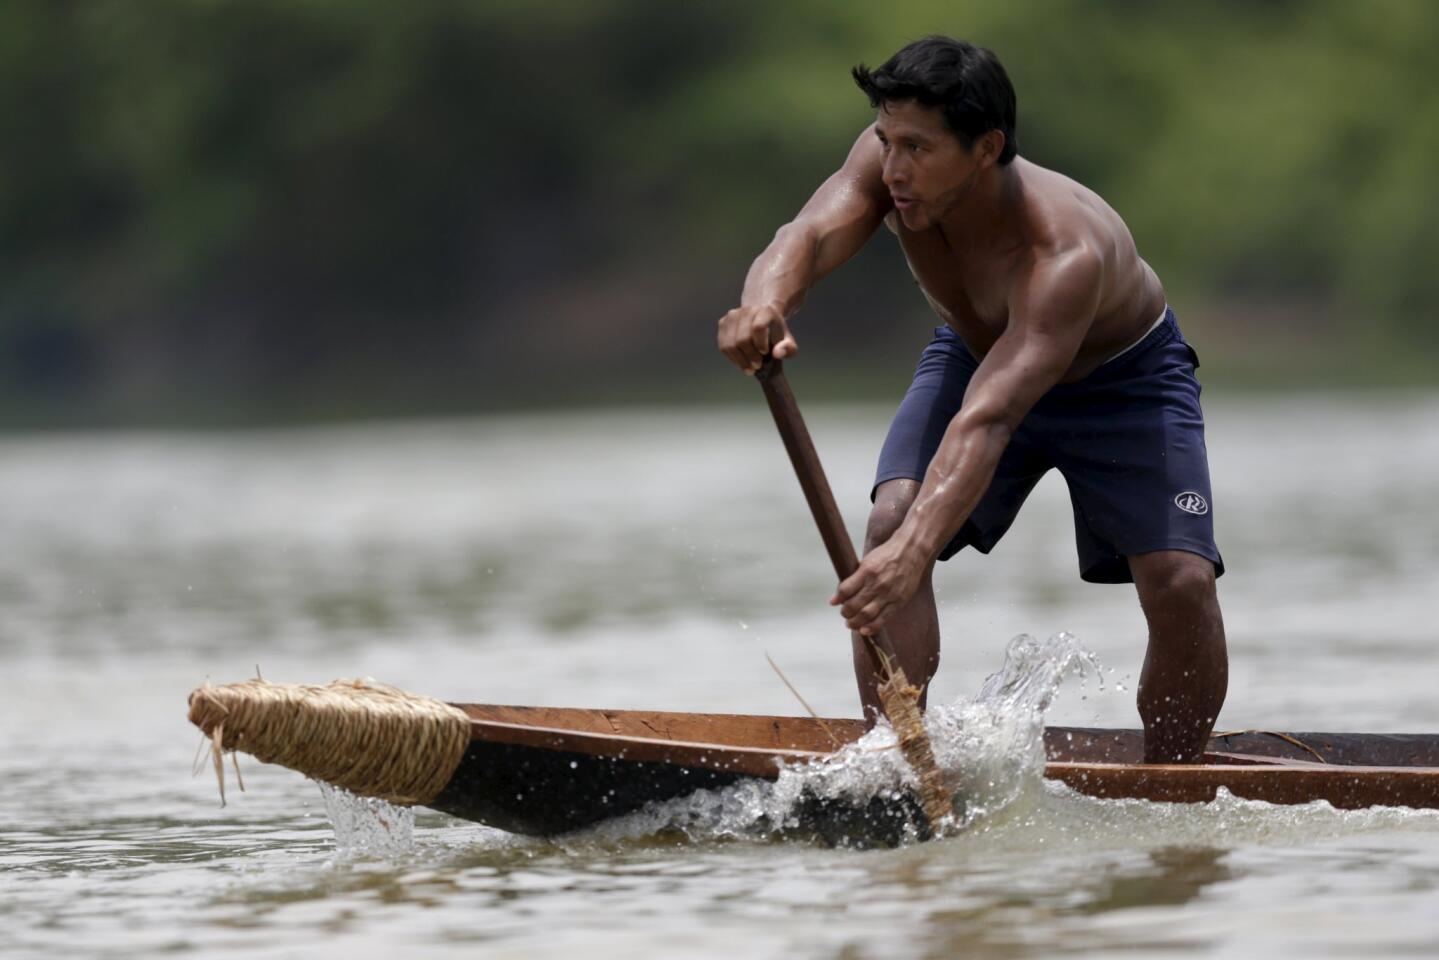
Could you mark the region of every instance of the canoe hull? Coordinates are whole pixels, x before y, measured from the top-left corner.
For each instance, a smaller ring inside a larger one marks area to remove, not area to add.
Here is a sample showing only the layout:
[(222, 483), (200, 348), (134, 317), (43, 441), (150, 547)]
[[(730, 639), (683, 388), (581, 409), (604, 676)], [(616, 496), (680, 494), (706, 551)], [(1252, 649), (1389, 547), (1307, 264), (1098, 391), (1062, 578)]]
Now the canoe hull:
[(743, 780), (743, 774), (655, 761), (635, 761), (616, 756), (600, 756), (568, 750), (474, 740), (447, 786), (428, 806), (453, 815), (519, 834), (549, 836), (566, 833), (639, 809), (647, 803), (673, 799), (701, 789), (719, 789)]
[[(552, 836), (578, 830), (655, 803), (729, 786), (747, 778), (774, 779), (783, 763), (818, 761), (864, 733), (859, 720), (524, 707), (465, 704), (472, 721), (472, 742), (448, 786), (427, 806), (519, 834)], [(1343, 809), (1378, 805), (1439, 808), (1439, 736), (1244, 732), (1214, 738), (1212, 762), (1199, 765), (1142, 765), (1142, 731), (1054, 727), (1046, 730), (1047, 776), (1094, 797), (1207, 803), (1221, 787), (1246, 798), (1289, 804), (1323, 800)], [(914, 798), (873, 799), (861, 807), (805, 795), (792, 815), (788, 830), (833, 843), (890, 845), (928, 832)]]

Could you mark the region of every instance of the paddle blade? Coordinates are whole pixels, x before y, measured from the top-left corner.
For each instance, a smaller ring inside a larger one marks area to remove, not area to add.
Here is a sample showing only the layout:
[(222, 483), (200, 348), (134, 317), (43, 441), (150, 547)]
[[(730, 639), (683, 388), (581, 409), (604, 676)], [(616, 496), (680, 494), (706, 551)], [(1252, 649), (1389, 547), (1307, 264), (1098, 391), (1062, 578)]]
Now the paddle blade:
[(899, 749), (918, 779), (920, 803), (934, 835), (940, 835), (943, 824), (953, 813), (953, 799), (936, 762), (919, 707), (920, 690), (909, 683), (902, 669), (894, 666), (889, 678), (879, 686), (878, 691), (884, 711), (899, 739)]

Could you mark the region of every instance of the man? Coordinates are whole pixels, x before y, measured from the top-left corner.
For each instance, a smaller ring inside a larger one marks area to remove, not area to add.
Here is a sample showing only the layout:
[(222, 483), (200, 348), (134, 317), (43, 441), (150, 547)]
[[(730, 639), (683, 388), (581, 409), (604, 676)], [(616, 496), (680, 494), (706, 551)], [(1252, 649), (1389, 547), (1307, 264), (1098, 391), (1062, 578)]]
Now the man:
[[(1053, 466), (1067, 479), (1073, 504), (1082, 578), (1094, 582), (1135, 582), (1150, 635), (1138, 690), (1147, 762), (1198, 762), (1227, 691), (1227, 654), (1214, 581), (1224, 568), (1214, 541), (1196, 355), (1183, 339), (1157, 276), (1139, 256), (1125, 223), (1101, 198), (1081, 185), (1016, 155), (1014, 89), (994, 53), (953, 38), (931, 37), (907, 45), (876, 71), (857, 66), (853, 77), (877, 110), (876, 122), (858, 138), (845, 162), (752, 264), (740, 305), (720, 319), (718, 341), (723, 354), (750, 375), (768, 354), (787, 359), (798, 350), (787, 323), (811, 286), (854, 255), (884, 222), (897, 237), (917, 282), (943, 323), (924, 352), (882, 450), (862, 563), (830, 599), (859, 636), (887, 629), (909, 679), (926, 686), (938, 666), (939, 632), (931, 580), (934, 564), (969, 544), (986, 553), (999, 541), (1035, 482)], [(856, 637), (856, 669), (866, 716), (873, 722), (879, 711), (875, 677)]]

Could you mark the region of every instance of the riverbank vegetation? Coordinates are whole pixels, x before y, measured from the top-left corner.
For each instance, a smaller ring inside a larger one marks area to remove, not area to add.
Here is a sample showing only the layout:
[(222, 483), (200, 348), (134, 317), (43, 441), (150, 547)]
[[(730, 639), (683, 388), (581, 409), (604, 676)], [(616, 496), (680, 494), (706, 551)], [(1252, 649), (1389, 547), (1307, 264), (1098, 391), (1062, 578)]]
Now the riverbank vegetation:
[[(749, 397), (712, 350), (712, 323), (736, 295), (747, 262), (837, 162), (871, 113), (847, 74), (857, 60), (875, 64), (913, 36), (946, 31), (995, 48), (1019, 89), (1021, 153), (1092, 185), (1120, 211), (1165, 282), (1212, 381), (1259, 385), (1434, 383), (1439, 377), (1438, 177), (1439, 91), (1431, 64), (1439, 7), (1417, 0), (1189, 4), (912, 2), (890, 4), (583, 2), (408, 3), (163, 0), (134, 6), (18, 0), (0, 9), (0, 421), (8, 425), (217, 422), (471, 411), (543, 403)], [(931, 322), (887, 236), (814, 296), (796, 326), (823, 395), (885, 395), (902, 383)]]

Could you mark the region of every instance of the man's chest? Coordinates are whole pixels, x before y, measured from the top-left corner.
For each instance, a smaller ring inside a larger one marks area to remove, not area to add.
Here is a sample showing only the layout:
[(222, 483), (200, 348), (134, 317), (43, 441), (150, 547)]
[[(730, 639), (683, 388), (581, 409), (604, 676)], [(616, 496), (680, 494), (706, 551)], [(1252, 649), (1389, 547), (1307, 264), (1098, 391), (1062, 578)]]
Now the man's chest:
[(974, 346), (986, 348), (1004, 332), (1009, 319), (1010, 294), (1019, 257), (1015, 255), (994, 256), (962, 255), (950, 248), (941, 238), (924, 235), (909, 235), (900, 237), (912, 274), (936, 312)]

